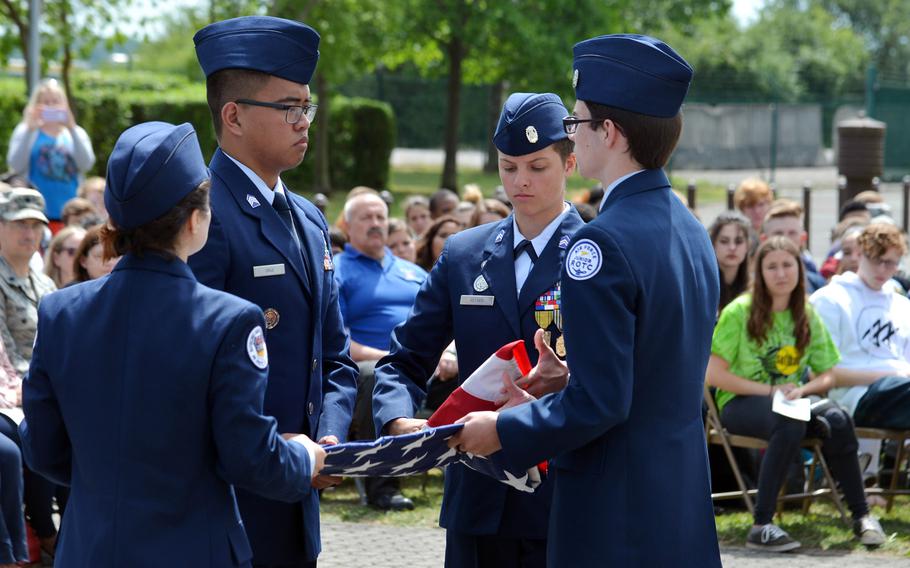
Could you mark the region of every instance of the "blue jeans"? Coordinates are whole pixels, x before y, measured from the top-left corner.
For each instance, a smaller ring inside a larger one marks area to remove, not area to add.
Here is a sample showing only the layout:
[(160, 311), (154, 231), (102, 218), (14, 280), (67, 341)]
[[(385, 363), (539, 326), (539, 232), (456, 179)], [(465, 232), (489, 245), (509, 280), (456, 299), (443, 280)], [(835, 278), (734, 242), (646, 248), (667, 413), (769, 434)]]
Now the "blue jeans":
[(902, 430), (910, 430), (910, 378), (895, 376), (886, 376), (873, 383), (859, 401), (853, 415), (854, 421), (858, 426), (887, 429)]
[(23, 511), (23, 474), (21, 453), (15, 442), (4, 435), (0, 435), (0, 563), (6, 564), (20, 562), (29, 560)]

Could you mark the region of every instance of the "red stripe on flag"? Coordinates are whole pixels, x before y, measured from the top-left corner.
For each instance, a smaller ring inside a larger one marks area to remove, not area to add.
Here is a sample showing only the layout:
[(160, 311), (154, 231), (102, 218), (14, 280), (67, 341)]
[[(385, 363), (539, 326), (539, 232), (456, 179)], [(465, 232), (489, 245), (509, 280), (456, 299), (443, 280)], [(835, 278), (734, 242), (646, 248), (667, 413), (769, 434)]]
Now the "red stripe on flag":
[(497, 408), (494, 402), (481, 399), (472, 395), (459, 386), (446, 400), (427, 421), (427, 426), (434, 427), (453, 423), (460, 418), (471, 412), (478, 411), (491, 411)]

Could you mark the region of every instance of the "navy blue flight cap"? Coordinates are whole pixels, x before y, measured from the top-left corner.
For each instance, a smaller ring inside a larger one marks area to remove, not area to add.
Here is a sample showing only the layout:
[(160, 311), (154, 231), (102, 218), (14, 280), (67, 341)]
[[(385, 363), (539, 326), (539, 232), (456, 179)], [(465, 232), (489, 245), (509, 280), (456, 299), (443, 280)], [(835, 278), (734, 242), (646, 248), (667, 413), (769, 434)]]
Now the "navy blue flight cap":
[(214, 23), (199, 30), (194, 37), (197, 56), (206, 78), (223, 69), (246, 69), (262, 72), (301, 84), (309, 84), (319, 58), (318, 48), (320, 37), (316, 31), (303, 23), (269, 16), (247, 16)]
[(522, 156), (543, 149), (560, 140), (567, 138), (562, 121), (569, 113), (558, 96), (551, 93), (512, 93), (505, 102), (493, 139), (494, 146), (504, 154), (512, 156)]
[(573, 85), (578, 100), (592, 102), (650, 116), (669, 118), (678, 115), (693, 75), (693, 69), (678, 53), (661, 41), (652, 37), (632, 34), (616, 34), (596, 37), (577, 43), (574, 47), (574, 64)]
[(188, 122), (177, 126), (163, 122), (147, 122), (131, 127), (121, 134), (109, 158), (104, 199), (106, 208), (114, 225), (119, 229), (131, 230), (164, 215), (202, 182), (210, 177), (202, 155), (195, 130)]

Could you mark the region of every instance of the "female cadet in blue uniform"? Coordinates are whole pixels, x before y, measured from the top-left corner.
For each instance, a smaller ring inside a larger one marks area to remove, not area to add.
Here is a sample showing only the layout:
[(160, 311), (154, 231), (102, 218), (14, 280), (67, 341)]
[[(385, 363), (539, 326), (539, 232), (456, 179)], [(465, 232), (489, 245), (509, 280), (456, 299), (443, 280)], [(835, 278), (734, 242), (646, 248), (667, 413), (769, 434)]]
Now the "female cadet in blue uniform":
[(683, 127), (680, 111), (693, 71), (681, 56), (658, 39), (635, 35), (607, 35), (583, 41), (574, 47), (575, 114), (564, 121), (575, 145), (581, 175), (600, 180), (606, 189), (599, 216), (575, 234), (562, 273), (565, 338), (571, 378), (563, 391), (501, 412), (468, 414), (464, 430), (451, 441), (466, 451), (486, 456), (502, 447), (506, 460), (524, 467), (552, 457), (555, 485), (549, 537), (548, 560), (549, 566), (720, 567), (713, 514), (701, 411), (705, 375), (719, 291), (716, 260), (705, 229), (673, 194), (663, 170)]
[[(109, 276), (55, 292), (41, 300), (37, 337), (29, 373), (22, 390), (26, 419), (20, 427), (25, 457), (30, 467), (58, 483), (72, 486), (54, 566), (104, 568), (180, 566), (206, 567), (249, 566), (252, 554), (237, 508), (233, 485), (276, 499), (294, 502), (310, 491), (312, 478), (322, 466), (325, 451), (303, 435), (286, 442), (277, 432), (275, 419), (261, 415), (268, 367), (261, 310), (248, 301), (199, 285), (185, 261), (205, 244), (209, 226), (208, 176), (192, 126), (150, 122), (133, 127), (122, 133), (109, 160), (105, 202), (111, 221), (103, 233), (106, 256), (125, 255)], [(91, 356), (103, 344), (105, 356)]]
[[(557, 95), (517, 93), (510, 96), (504, 106), (493, 141), (499, 151), (500, 176), (515, 213), (501, 222), (479, 226), (452, 236), (418, 295), (409, 319), (393, 332), (391, 353), (377, 365), (373, 404), (377, 431), (388, 426), (388, 432), (398, 434), (418, 429), (424, 421), (410, 419), (441, 353), (454, 337), (456, 341), (460, 380), (465, 379), (499, 347), (518, 338), (524, 339), (534, 362), (542, 349), (540, 367), (550, 371), (531, 378), (535, 391), (555, 390), (564, 386), (565, 368), (553, 351), (564, 355), (558, 299), (560, 266), (571, 235), (584, 224), (565, 198), (566, 179), (574, 172), (575, 159), (561, 121), (567, 111)], [(492, 566), (499, 568), (544, 566), (547, 526), (552, 485), (546, 482), (533, 494), (523, 493), (458, 464), (447, 469), (440, 524), (447, 529), (446, 566), (457, 568)], [(555, 384), (542, 384), (556, 378)]]

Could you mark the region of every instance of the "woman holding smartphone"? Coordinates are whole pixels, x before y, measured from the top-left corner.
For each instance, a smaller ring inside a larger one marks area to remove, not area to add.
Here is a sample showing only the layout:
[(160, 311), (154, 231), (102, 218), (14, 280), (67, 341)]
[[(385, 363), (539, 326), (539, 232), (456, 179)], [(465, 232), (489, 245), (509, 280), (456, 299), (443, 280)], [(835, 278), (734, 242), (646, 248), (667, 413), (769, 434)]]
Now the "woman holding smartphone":
[(23, 120), (15, 128), (10, 141), (7, 159), (9, 166), (15, 173), (26, 176), (46, 199), (46, 214), (50, 222), (49, 226), (54, 235), (62, 226), (60, 220), (63, 204), (76, 195), (81, 178), (94, 165), (95, 157), (90, 139), (85, 130), (77, 125), (64, 91), (55, 79), (46, 79), (34, 90), (23, 113)]

